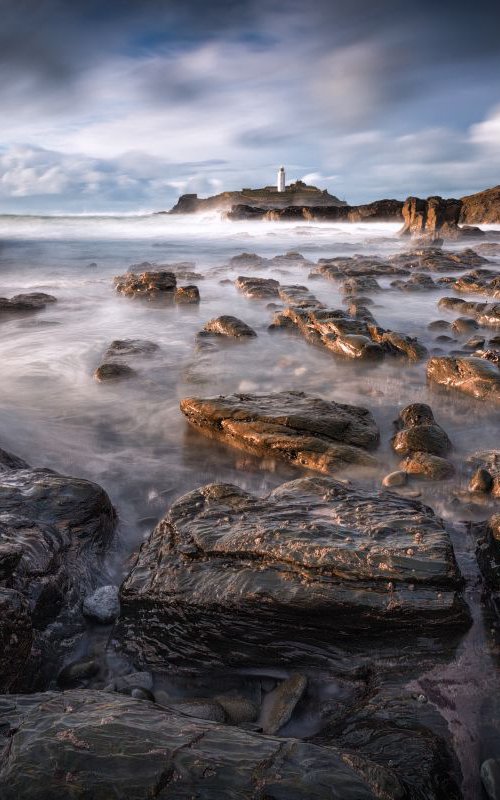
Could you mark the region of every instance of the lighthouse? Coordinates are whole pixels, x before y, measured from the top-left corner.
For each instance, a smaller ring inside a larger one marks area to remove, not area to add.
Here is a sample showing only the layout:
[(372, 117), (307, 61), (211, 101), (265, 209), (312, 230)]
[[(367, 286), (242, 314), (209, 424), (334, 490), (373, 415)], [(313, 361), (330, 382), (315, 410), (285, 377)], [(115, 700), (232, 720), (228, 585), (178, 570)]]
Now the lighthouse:
[(278, 192), (283, 192), (286, 190), (285, 179), (285, 170), (283, 166), (282, 165), (278, 171), (277, 180), (277, 188)]

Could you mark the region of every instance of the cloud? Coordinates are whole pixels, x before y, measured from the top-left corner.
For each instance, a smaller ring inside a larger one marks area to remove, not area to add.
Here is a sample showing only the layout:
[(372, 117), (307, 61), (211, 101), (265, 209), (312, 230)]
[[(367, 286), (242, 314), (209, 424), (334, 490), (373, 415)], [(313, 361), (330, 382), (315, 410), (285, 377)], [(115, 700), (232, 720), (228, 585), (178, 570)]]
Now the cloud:
[(0, 138), (0, 195), (2, 208), (161, 208), (171, 203), (182, 190), (203, 193), (269, 183), (282, 162), (290, 176), (303, 176), (355, 202), (389, 195), (402, 197), (409, 193), (465, 193), (491, 183), (500, 139), (500, 90), (496, 82), (500, 61), (496, 38), (500, 7), (478, 0), (473, 11), (461, 2), (422, 0), (416, 7), (393, 0), (341, 2), (337, 0), (286, 0), (238, 0), (234, 3), (162, 0), (71, 0), (3, 0), (0, 36), (0, 101), (3, 107)]

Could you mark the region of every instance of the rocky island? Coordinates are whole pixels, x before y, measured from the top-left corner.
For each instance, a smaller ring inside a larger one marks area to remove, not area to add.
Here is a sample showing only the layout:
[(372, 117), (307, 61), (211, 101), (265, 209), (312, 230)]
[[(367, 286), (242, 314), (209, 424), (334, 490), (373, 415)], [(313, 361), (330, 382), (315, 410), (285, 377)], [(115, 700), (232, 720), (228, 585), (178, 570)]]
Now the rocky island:
[(354, 222), (372, 221), (376, 222), (397, 221), (404, 222), (403, 234), (409, 231), (432, 232), (439, 230), (439, 235), (449, 239), (477, 235), (477, 229), (468, 226), (480, 224), (500, 224), (500, 185), (459, 199), (444, 199), (440, 197), (421, 198), (409, 197), (406, 201), (394, 199), (382, 199), (359, 205), (351, 205), (314, 186), (310, 186), (299, 180), (280, 190), (270, 185), (261, 189), (243, 189), (239, 191), (228, 191), (206, 198), (199, 198), (197, 194), (183, 194), (169, 212), (158, 212), (173, 214), (192, 214), (211, 211), (220, 211), (228, 220), (246, 220), (285, 221), (290, 220)]

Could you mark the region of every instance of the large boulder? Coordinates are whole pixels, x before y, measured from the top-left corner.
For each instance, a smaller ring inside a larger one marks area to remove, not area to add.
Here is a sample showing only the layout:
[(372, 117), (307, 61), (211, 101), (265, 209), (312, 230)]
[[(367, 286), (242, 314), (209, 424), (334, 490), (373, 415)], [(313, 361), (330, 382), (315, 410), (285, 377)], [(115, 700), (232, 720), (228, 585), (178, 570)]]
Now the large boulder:
[(178, 499), (141, 548), (133, 568), (121, 588), (121, 615), (115, 629), (115, 640), (140, 665), (160, 672), (172, 669), (286, 664), (333, 664), (339, 657), (339, 648), (366, 646), (371, 637), (386, 636), (388, 631), (417, 637), (468, 625), (468, 613), (459, 593), (461, 581), (449, 536), (441, 520), (426, 505), (386, 492), (360, 491), (332, 479), (316, 476), (285, 483), (262, 499), (230, 484), (209, 484)]
[(190, 423), (206, 435), (219, 439), (233, 446), (260, 455), (284, 460), (291, 464), (325, 473), (331, 473), (350, 464), (357, 464), (370, 467), (376, 465), (376, 459), (366, 451), (374, 449), (379, 444), (379, 431), (371, 413), (365, 408), (327, 401), (296, 391), (285, 391), (266, 395), (254, 395), (240, 394), (206, 398), (188, 397), (181, 400), (180, 407)]
[[(64, 656), (65, 641), (70, 646), (75, 632), (71, 623), (79, 616), (81, 601), (98, 580), (101, 559), (114, 534), (116, 516), (108, 496), (102, 488), (89, 481), (60, 475), (48, 469), (37, 469), (0, 450), (0, 602), (2, 610), (0, 621), (0, 639), (3, 643), (4, 659), (0, 658), (0, 686), (4, 691), (16, 687), (44, 686), (50, 678), (56, 662)], [(43, 658), (43, 670), (39, 665)]]
[[(338, 742), (317, 744), (241, 730), (195, 718), (125, 696), (96, 691), (72, 691), (0, 698), (0, 735), (5, 743), (0, 768), (0, 794), (4, 800), (75, 800), (76, 796), (85, 800), (135, 800), (196, 798), (200, 800), (253, 800), (260, 798), (287, 800), (375, 800), (383, 798), (406, 798), (410, 800), (459, 800), (460, 795), (443, 739), (420, 723), (418, 707), (413, 710), (416, 720), (413, 728), (403, 725), (397, 733), (392, 719), (387, 723), (387, 708), (372, 707), (359, 715)], [(389, 757), (379, 750), (382, 737)]]
[(428, 361), (427, 368), (427, 377), (430, 382), (439, 384), (447, 388), (451, 388), (479, 399), (488, 400), (500, 404), (500, 372), (499, 367), (485, 359), (474, 357), (435, 356)]

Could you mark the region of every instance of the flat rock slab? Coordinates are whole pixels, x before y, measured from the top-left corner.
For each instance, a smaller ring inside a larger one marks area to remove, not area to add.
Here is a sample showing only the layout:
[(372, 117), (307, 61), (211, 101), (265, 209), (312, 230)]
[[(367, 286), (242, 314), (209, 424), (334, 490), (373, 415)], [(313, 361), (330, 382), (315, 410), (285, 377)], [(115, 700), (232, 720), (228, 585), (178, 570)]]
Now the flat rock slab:
[[(64, 625), (50, 632), (51, 623), (62, 620), (79, 608), (84, 595), (92, 588), (99, 569), (99, 559), (113, 539), (116, 517), (108, 496), (101, 487), (88, 481), (60, 475), (50, 470), (32, 468), (14, 456), (0, 451), (0, 584), (5, 587), (1, 598), (0, 639), (4, 644), (5, 663), (0, 656), (0, 684), (4, 689), (29, 683), (27, 662), (31, 655), (37, 659), (44, 649), (49, 664), (54, 655), (61, 657), (64, 652), (52, 653), (51, 635), (65, 637)], [(13, 638), (6, 637), (5, 630), (13, 632)], [(43, 678), (39, 674), (36, 679), (43, 685)]]
[(208, 665), (245, 666), (282, 663), (322, 663), (338, 656), (339, 648), (370, 639), (391, 631), (413, 637), (468, 624), (468, 613), (459, 593), (461, 581), (447, 530), (431, 509), (418, 502), (387, 492), (359, 491), (329, 478), (317, 476), (285, 483), (262, 499), (230, 484), (209, 484), (178, 499), (141, 548), (136, 562), (121, 588), (121, 614), (114, 632), (118, 646), (146, 667), (159, 671), (183, 667), (201, 669)]
[(379, 442), (379, 432), (373, 416), (367, 409), (320, 399), (301, 392), (289, 391), (265, 395), (252, 395), (240, 394), (207, 398), (188, 397), (181, 400), (180, 407), (190, 423), (207, 435), (220, 439), (235, 447), (263, 456), (271, 456), (298, 466), (329, 474), (349, 464), (376, 466), (376, 459), (366, 451), (375, 448)]
[(294, 306), (302, 308), (315, 307), (323, 307), (316, 297), (310, 292), (306, 286), (298, 285), (281, 285), (278, 290), (280, 299), (285, 303)]
[(320, 276), (328, 279), (337, 280), (347, 277), (354, 277), (366, 275), (376, 276), (391, 275), (407, 275), (411, 272), (406, 266), (402, 266), (396, 263), (389, 263), (389, 261), (382, 261), (374, 256), (355, 255), (351, 257), (336, 257), (329, 259), (323, 258), (319, 259), (318, 264), (312, 269), (311, 276)]
[(259, 278), (240, 276), (235, 282), (236, 288), (246, 296), (252, 299), (269, 299), (279, 297), (278, 288), (279, 290), (279, 282), (274, 279)]
[(400, 265), (410, 270), (416, 269), (428, 271), (443, 272), (479, 267), (488, 262), (488, 259), (482, 256), (469, 247), (458, 251), (447, 250), (443, 250), (439, 247), (432, 247), (417, 247), (411, 251), (396, 254), (388, 259), (391, 263)]
[[(3, 800), (73, 800), (78, 797), (100, 800), (136, 800), (196, 798), (200, 800), (255, 800), (260, 797), (287, 800), (376, 800), (382, 798), (397, 798), (439, 800), (444, 797), (439, 787), (446, 783), (448, 800), (459, 800), (455, 782), (446, 774), (443, 742), (427, 731), (419, 731), (413, 750), (426, 765), (420, 777), (399, 764), (399, 771), (387, 765), (383, 755), (376, 761), (367, 747), (364, 728), (378, 720), (361, 720), (351, 733), (362, 741), (362, 748), (322, 745), (268, 736), (190, 717), (131, 698), (97, 691), (70, 690), (66, 692), (0, 697), (0, 739), (6, 743), (0, 767), (0, 793)], [(406, 737), (403, 729), (400, 741), (404, 743)]]
[(437, 356), (430, 359), (427, 365), (427, 377), (429, 381), (480, 399), (488, 400), (500, 404), (500, 370), (497, 365), (491, 363), (486, 359), (475, 357), (467, 357)]

